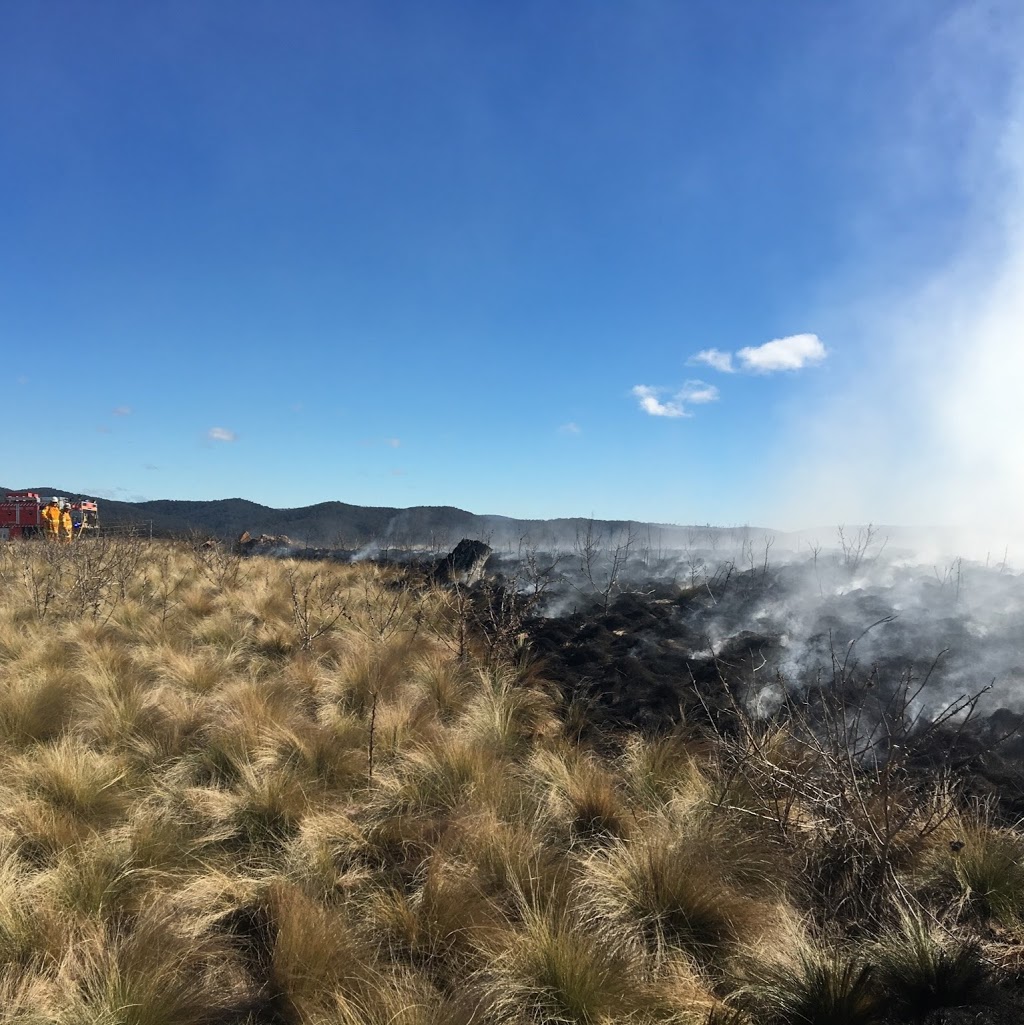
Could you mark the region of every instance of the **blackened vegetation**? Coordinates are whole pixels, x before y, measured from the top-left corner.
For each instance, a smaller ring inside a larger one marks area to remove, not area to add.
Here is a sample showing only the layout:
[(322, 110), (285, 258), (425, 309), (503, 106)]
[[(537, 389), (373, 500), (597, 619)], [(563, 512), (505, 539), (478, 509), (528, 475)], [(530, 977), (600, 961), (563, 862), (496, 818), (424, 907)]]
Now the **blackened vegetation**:
[[(561, 616), (530, 615), (522, 625), (549, 678), (593, 737), (637, 730), (652, 734), (681, 727), (728, 737), (784, 727), (830, 743), (835, 757), (848, 750), (859, 763), (877, 766), (899, 763), (901, 771), (954, 772), (970, 796), (997, 802), (1008, 821), (1024, 816), (1024, 719), (1017, 694), (1015, 707), (1000, 707), (1000, 700), (1015, 701), (1020, 638), (1012, 615), (980, 631), (970, 615), (951, 601), (951, 593), (924, 581), (927, 600), (908, 613), (905, 593), (892, 587), (858, 588), (839, 594), (822, 590), (808, 598), (802, 590), (801, 566), (730, 573), (692, 587), (656, 580), (625, 587), (610, 601), (604, 595), (577, 601)], [(987, 674), (1002, 669), (1002, 678)]]
[(584, 702), (594, 727), (638, 727), (652, 732), (683, 722), (694, 723), (718, 718), (738, 695), (727, 692), (735, 670), (745, 666), (752, 670), (777, 646), (770, 636), (745, 629), (716, 647), (689, 618), (698, 599), (689, 591), (659, 587), (646, 594), (621, 594), (606, 611), (599, 603), (554, 619), (533, 618), (528, 626), (535, 650), (544, 661), (546, 674), (558, 684), (566, 701)]

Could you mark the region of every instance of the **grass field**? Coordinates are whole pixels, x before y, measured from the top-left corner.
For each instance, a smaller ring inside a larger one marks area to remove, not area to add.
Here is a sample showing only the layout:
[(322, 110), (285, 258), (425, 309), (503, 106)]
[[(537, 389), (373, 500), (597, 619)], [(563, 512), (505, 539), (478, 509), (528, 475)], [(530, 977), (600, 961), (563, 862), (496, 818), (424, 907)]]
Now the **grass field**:
[(380, 567), (235, 557), (220, 547), (118, 539), (64, 546), (9, 542), (0, 557), (0, 1021), (175, 1025), (219, 1022), (404, 1025), (491, 1023), (739, 1023), (810, 1025), (922, 1020), (944, 1007), (987, 1007), (979, 1021), (1013, 1021), (1024, 914), (1024, 835), (965, 797), (949, 773), (914, 774), (895, 759), (868, 769), (793, 725), (746, 720), (716, 734), (684, 728), (655, 738), (623, 733), (581, 742), (580, 708), (562, 704), (521, 636), (499, 648), (476, 637), (462, 597)]

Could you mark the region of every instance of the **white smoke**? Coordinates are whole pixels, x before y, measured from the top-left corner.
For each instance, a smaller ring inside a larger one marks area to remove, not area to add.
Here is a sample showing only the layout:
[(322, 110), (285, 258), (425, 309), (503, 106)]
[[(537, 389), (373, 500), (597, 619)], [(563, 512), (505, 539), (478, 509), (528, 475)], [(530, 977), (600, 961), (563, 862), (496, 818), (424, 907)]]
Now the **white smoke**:
[(794, 451), (802, 455), (770, 517), (780, 525), (856, 521), (958, 526), (972, 531), (963, 546), (978, 558), (1008, 542), (1024, 554), (1024, 400), (1024, 134), (1020, 122), (1024, 104), (1024, 8), (999, 3), (965, 6), (935, 30), (920, 96), (914, 97), (915, 129), (893, 173), (945, 175), (964, 211), (956, 222), (958, 243), (941, 263), (894, 295), (845, 293), (841, 282), (832, 289), (836, 306), (822, 320), (835, 347), (857, 353), (813, 406), (794, 413), (784, 448), (791, 467)]

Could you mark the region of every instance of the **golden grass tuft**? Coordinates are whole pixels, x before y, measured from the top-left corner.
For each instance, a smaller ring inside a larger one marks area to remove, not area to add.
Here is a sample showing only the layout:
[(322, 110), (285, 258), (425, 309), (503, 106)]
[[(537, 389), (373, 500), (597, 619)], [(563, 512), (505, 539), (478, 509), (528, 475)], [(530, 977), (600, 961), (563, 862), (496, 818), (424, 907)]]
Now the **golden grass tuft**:
[(116, 755), (96, 752), (71, 736), (54, 743), (39, 744), (17, 756), (8, 767), (12, 777), (30, 799), (42, 801), (58, 813), (63, 813), (91, 828), (100, 829), (110, 824), (125, 811), (130, 800), (129, 785), (124, 759)]
[(772, 906), (747, 895), (728, 877), (727, 868), (716, 859), (712, 850), (689, 847), (686, 841), (661, 831), (633, 840), (615, 841), (590, 857), (585, 871), (598, 905), (606, 916), (635, 923), (656, 951), (675, 946), (704, 965), (728, 956), (738, 943), (757, 943), (774, 916)]
[(199, 1025), (221, 1021), (226, 1014), (248, 1006), (253, 996), (249, 981), (238, 968), (227, 939), (216, 936), (204, 921), (182, 921), (175, 915), (173, 906), (159, 900), (146, 905), (128, 926), (105, 930), (98, 927), (86, 933), (66, 954), (57, 974), (61, 1000), (55, 1018), (69, 1025), (115, 1021), (121, 1025)]
[(351, 995), (363, 994), (377, 971), (372, 947), (363, 940), (356, 924), (341, 910), (324, 906), (308, 896), (299, 888), (284, 881), (276, 881), (269, 884), (250, 905), (235, 912), (236, 922), (245, 924), (243, 934), (250, 944), (250, 956), (258, 962), (264, 958), (268, 991), (300, 1021), (326, 1009), (330, 995), (341, 991)]
[(613, 773), (590, 754), (575, 747), (564, 747), (536, 750), (529, 761), (528, 772), (546, 794), (548, 807), (553, 817), (561, 821), (573, 837), (583, 839), (626, 837), (632, 832), (635, 822)]
[(583, 1025), (627, 1019), (641, 1021), (658, 1006), (657, 997), (638, 950), (619, 932), (601, 926), (582, 915), (560, 909), (543, 911), (525, 908), (521, 926), (511, 934), (506, 945), (496, 953), (483, 973), (493, 1004), (494, 1020), (579, 1023)]

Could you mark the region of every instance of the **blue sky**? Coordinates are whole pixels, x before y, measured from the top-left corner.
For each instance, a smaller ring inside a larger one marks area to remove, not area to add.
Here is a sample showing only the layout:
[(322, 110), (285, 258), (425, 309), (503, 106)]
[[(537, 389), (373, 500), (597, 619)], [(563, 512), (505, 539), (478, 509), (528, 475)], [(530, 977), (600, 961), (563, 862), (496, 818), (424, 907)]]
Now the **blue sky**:
[[(1012, 288), (985, 290), (1020, 271), (1018, 135), (1022, 22), (1014, 3), (659, 3), (180, 2), (175, 3), (6, 4), (0, 18), (0, 317), (8, 421), (22, 425), (5, 449), (0, 484), (44, 483), (123, 498), (246, 498), (283, 507), (330, 499), (376, 505), (446, 504), (522, 516), (589, 515), (681, 522), (804, 524), (855, 517), (928, 522), (977, 514), (926, 488), (936, 480), (963, 481), (1006, 422), (982, 422), (968, 441), (946, 427), (986, 401), (1001, 355), (1024, 344), (1013, 328)], [(964, 331), (982, 332), (1000, 319), (987, 366), (966, 397), (949, 394), (948, 379), (921, 370), (964, 350)], [(986, 505), (1024, 497), (1016, 482)], [(1010, 455), (982, 473), (982, 483), (1003, 472)], [(961, 315), (956, 340), (942, 334)]]

